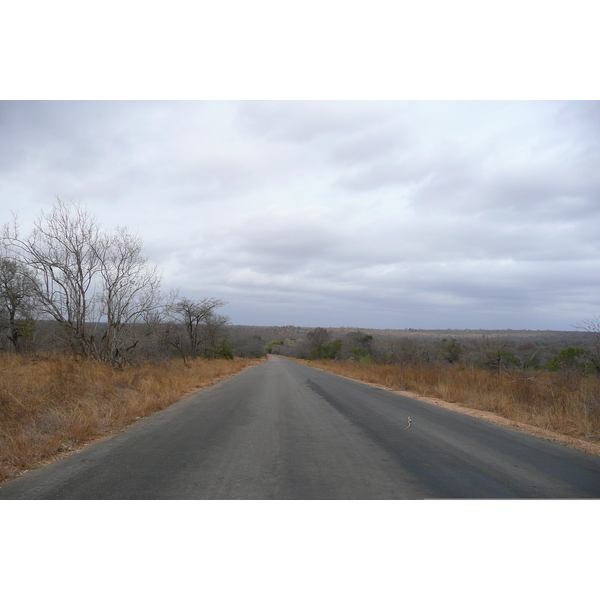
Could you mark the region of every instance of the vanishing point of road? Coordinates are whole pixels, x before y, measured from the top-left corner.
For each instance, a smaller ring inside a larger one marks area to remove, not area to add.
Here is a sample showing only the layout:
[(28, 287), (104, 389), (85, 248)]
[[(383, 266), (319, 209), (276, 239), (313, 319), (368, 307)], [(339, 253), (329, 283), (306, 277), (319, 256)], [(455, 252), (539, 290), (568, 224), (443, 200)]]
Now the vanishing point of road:
[(357, 499), (600, 498), (600, 457), (595, 456), (392, 392), (343, 378), (274, 355), (270, 360), (198, 392), (126, 429), (121, 433), (42, 468), (37, 469), (0, 485), (0, 499)]

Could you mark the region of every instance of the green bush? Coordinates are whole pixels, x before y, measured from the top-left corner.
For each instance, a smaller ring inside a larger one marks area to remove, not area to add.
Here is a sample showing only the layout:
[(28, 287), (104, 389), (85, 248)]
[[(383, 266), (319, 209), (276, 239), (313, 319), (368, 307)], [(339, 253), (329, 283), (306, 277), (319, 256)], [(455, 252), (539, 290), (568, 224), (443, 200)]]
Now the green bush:
[(557, 354), (552, 360), (547, 367), (549, 371), (574, 372), (578, 372), (584, 374), (592, 374), (595, 370), (592, 364), (583, 360), (588, 354), (585, 350), (577, 348), (568, 347)]
[(342, 341), (338, 339), (333, 341), (329, 344), (321, 344), (309, 355), (309, 359), (337, 359), (341, 353), (342, 345)]
[(223, 358), (230, 360), (234, 360), (234, 356), (232, 348), (228, 345), (226, 341), (223, 341), (219, 350), (217, 354), (218, 357)]

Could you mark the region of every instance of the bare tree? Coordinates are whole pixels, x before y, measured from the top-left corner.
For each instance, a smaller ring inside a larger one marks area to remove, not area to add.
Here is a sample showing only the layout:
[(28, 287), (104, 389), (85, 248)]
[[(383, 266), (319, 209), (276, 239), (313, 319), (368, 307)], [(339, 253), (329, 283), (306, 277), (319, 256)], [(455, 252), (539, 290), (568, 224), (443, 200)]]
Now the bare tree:
[(226, 332), (225, 328), (229, 321), (228, 317), (216, 313), (217, 309), (223, 306), (227, 303), (217, 298), (205, 298), (199, 301), (184, 297), (175, 300), (171, 305), (169, 311), (170, 315), (182, 326), (185, 337), (175, 334), (172, 338), (172, 344), (182, 355), (185, 359), (186, 352), (194, 358), (200, 354), (210, 357), (218, 355), (225, 339)]
[(307, 333), (307, 337), (310, 342), (314, 348), (325, 345), (331, 338), (330, 332), (326, 329), (321, 327), (317, 327)]
[(101, 314), (106, 321), (106, 328), (102, 337), (96, 344), (94, 349), (98, 356), (115, 364), (125, 360), (127, 351), (133, 348), (137, 342), (132, 336), (135, 325), (141, 322), (148, 324), (152, 321), (161, 304), (162, 296), (160, 288), (161, 276), (156, 266), (149, 265), (148, 259), (141, 254), (143, 243), (139, 236), (131, 233), (125, 228), (118, 228), (113, 232), (105, 233), (98, 241), (96, 251), (99, 264), (99, 271), (102, 282), (102, 289), (98, 297)]
[(99, 316), (95, 310), (95, 293), (101, 264), (97, 252), (100, 234), (96, 219), (79, 205), (57, 201), (49, 215), (41, 212), (29, 237), (20, 239), (16, 219), (12, 226), (5, 227), (4, 238), (19, 255), (19, 259), (35, 275), (30, 279), (43, 310), (60, 324), (66, 333), (70, 347), (74, 353), (89, 357), (93, 352), (92, 336), (93, 322), (97, 321)]
[(202, 331), (202, 344), (201, 351), (204, 356), (211, 358), (220, 357), (233, 359), (233, 351), (228, 347), (227, 340), (228, 335), (227, 326), (231, 323), (228, 316), (213, 313), (206, 318)]
[[(76, 355), (99, 358), (117, 364), (124, 360), (126, 351), (136, 346), (137, 340), (132, 339), (132, 327), (139, 322), (150, 323), (161, 302), (160, 286), (161, 278), (157, 269), (142, 255), (142, 239), (122, 227), (112, 232), (102, 231), (93, 216), (78, 204), (57, 201), (50, 214), (41, 213), (29, 237), (20, 238), (16, 221), (4, 229), (4, 240), (16, 254), (23, 265), (43, 311), (55, 320), (66, 334), (71, 349)], [(103, 333), (98, 340), (98, 331)]]

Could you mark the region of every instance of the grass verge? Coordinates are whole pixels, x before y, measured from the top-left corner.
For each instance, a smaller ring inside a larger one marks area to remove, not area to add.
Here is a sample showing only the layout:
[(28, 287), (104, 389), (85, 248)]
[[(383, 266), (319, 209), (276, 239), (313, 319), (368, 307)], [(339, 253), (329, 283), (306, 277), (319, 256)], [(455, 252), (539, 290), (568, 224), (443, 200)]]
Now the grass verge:
[[(600, 377), (587, 377), (577, 374), (543, 372), (536, 375), (520, 373), (493, 373), (480, 369), (454, 365), (432, 365), (410, 366), (365, 364), (352, 361), (310, 360), (293, 359), (304, 364), (352, 379), (380, 386), (393, 391), (409, 394), (424, 400), (441, 400), (448, 408), (459, 407), (473, 416), (486, 418), (482, 411), (499, 417), (496, 422), (518, 429), (596, 454), (600, 456)], [(546, 431), (557, 435), (544, 435)]]
[(157, 365), (129, 366), (117, 371), (103, 362), (75, 360), (69, 357), (53, 356), (39, 359), (2, 354), (0, 360), (0, 482), (12, 478), (24, 471), (34, 468), (79, 448), (88, 443), (115, 433), (140, 418), (167, 407), (193, 392), (259, 363), (263, 359), (240, 359), (188, 360), (188, 368), (179, 360)]

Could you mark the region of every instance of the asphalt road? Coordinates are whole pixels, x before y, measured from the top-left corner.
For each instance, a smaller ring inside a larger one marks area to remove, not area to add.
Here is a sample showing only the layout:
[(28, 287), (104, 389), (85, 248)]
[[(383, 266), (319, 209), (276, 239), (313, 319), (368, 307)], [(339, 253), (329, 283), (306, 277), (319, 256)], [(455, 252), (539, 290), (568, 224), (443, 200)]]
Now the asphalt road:
[[(275, 356), (269, 361), (207, 388), (156, 414), (142, 420), (120, 434), (0, 486), (0, 499), (377, 499), (476, 498), (600, 498), (600, 458), (407, 397), (333, 375)], [(408, 416), (413, 422), (407, 430)]]

